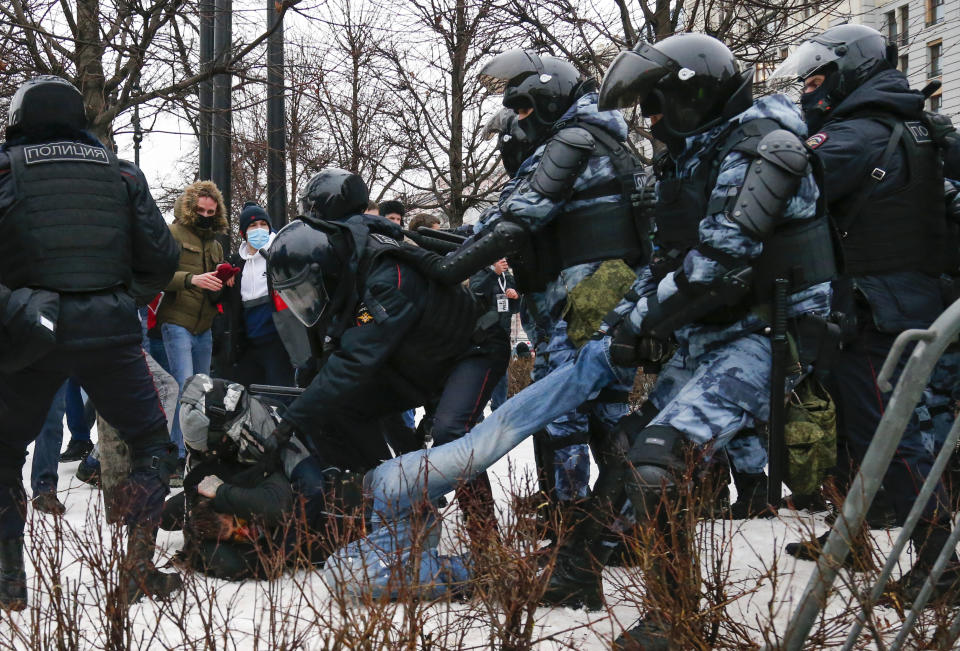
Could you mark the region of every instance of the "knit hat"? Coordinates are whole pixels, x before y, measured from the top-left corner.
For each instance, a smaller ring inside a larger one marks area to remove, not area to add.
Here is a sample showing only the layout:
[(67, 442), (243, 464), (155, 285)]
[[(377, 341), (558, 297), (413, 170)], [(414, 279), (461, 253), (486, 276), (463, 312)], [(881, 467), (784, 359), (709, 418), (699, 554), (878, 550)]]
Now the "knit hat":
[(395, 200), (388, 200), (379, 203), (378, 207), (379, 215), (384, 217), (389, 214), (399, 214), (401, 218), (405, 216), (406, 211), (402, 202)]
[(238, 220), (238, 227), (241, 234), (245, 239), (247, 230), (254, 221), (263, 220), (267, 222), (269, 228), (273, 230), (269, 216), (265, 210), (254, 201), (247, 201), (244, 205)]

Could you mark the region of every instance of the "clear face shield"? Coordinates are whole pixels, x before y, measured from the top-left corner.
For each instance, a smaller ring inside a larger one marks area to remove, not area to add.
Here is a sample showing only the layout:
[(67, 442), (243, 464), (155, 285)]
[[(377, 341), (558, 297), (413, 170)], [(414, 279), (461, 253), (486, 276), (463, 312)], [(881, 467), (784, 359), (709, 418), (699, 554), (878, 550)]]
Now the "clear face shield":
[(770, 79), (791, 82), (802, 82), (821, 68), (838, 60), (843, 53), (837, 53), (842, 44), (825, 44), (812, 39), (805, 42), (786, 58), (773, 72)]
[(599, 107), (600, 111), (627, 108), (644, 103), (662, 80), (669, 75), (679, 70), (679, 66), (671, 59), (663, 55), (648, 45), (644, 44), (637, 49), (621, 52), (613, 62), (604, 76), (599, 93)]
[(480, 71), (478, 77), (479, 82), (492, 94), (503, 94), (509, 82), (519, 76), (542, 72), (545, 67), (537, 54), (520, 49), (512, 49), (495, 57), (485, 64)]
[(322, 275), (316, 262), (307, 265), (296, 275), (288, 279), (278, 279), (274, 270), (270, 271), (274, 289), (279, 293), (282, 299), (300, 322), (307, 327), (312, 327), (318, 323), (329, 303), (329, 295), (325, 287)]

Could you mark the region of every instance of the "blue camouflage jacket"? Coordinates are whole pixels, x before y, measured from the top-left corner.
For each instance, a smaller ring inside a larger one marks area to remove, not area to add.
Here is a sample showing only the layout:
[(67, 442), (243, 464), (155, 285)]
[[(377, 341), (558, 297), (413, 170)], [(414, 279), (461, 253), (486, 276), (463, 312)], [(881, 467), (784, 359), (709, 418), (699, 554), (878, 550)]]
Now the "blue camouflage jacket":
[[(799, 110), (783, 95), (777, 94), (757, 99), (753, 106), (724, 124), (687, 139), (686, 148), (676, 162), (676, 172), (679, 178), (690, 178), (701, 161), (700, 152), (715, 139), (726, 137), (730, 123), (741, 123), (762, 118), (770, 118), (802, 139), (806, 137), (806, 128)], [(699, 226), (700, 242), (744, 261), (757, 260), (764, 246), (721, 212), (704, 216)], [(679, 329), (676, 334), (677, 338), (688, 343), (694, 355), (712, 346), (757, 331), (765, 325), (758, 316), (750, 315), (734, 323), (720, 326), (692, 324)], [(647, 297), (656, 292), (661, 303), (678, 291), (672, 271), (656, 285), (649, 267), (641, 272), (632, 290), (642, 297), (635, 303), (624, 300), (616, 308), (618, 313), (626, 316), (632, 329), (640, 333), (647, 310)], [(736, 195), (744, 181), (751, 159), (743, 153), (731, 151), (721, 163), (716, 183), (711, 194), (711, 199)], [(829, 283), (821, 283), (789, 296), (789, 316), (810, 312), (826, 315), (830, 310), (831, 291)], [(683, 271), (691, 284), (709, 284), (729, 271), (721, 264), (692, 248), (682, 261)], [(787, 204), (784, 218), (790, 220), (811, 219), (815, 214), (819, 191), (812, 173), (808, 172), (795, 195)]]
[[(546, 144), (539, 147), (521, 166), (516, 175), (503, 187), (496, 206), (485, 214), (475, 229), (477, 233), (493, 226), (504, 213), (525, 224), (534, 234), (561, 213), (578, 211), (588, 206), (603, 204), (616, 205), (621, 199), (620, 193), (577, 201), (547, 198), (532, 188), (529, 179), (539, 164)], [(544, 291), (533, 298), (542, 314), (539, 323), (546, 317), (553, 321), (557, 320), (564, 309), (568, 292), (597, 269), (599, 262), (568, 267)], [(603, 128), (619, 141), (627, 140), (627, 124), (619, 110), (599, 111), (597, 105), (598, 93), (588, 93), (578, 99), (560, 119), (559, 124), (575, 120)], [(617, 175), (608, 156), (594, 154), (573, 184), (573, 193), (577, 194), (611, 182)]]

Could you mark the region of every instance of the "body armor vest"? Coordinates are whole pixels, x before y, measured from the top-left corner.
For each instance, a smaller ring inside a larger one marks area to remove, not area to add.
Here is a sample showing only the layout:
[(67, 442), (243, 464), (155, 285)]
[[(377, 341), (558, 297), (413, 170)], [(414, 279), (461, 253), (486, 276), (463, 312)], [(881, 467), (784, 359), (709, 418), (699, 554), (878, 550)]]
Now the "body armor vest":
[[(668, 273), (679, 268), (687, 251), (699, 245), (699, 223), (706, 216), (730, 209), (737, 196), (710, 200), (723, 159), (731, 152), (740, 152), (751, 158), (756, 157), (758, 144), (768, 133), (781, 128), (775, 120), (757, 119), (733, 127), (726, 136), (717, 138), (699, 157), (699, 164), (691, 177), (662, 179), (658, 186), (655, 242), (658, 248), (657, 258), (651, 266), (658, 281)], [(765, 240), (761, 256), (753, 262), (753, 301), (769, 300), (775, 278), (785, 278), (790, 281), (791, 292), (795, 292), (833, 278), (837, 270), (830, 225), (824, 211), (821, 192), (816, 218), (808, 220), (793, 220), (783, 223)], [(812, 161), (817, 176), (817, 161)]]
[(117, 158), (104, 148), (81, 143), (64, 141), (11, 147), (8, 151), (16, 189), (16, 200), (0, 223), (0, 273), (5, 284), (14, 288), (28, 286), (63, 292), (92, 292), (130, 285), (132, 278), (131, 210), (126, 187), (119, 170)]
[[(559, 214), (541, 230), (532, 234), (524, 251), (510, 258), (519, 292), (542, 292), (563, 270), (581, 264), (621, 258), (631, 266), (642, 265), (649, 260), (649, 226), (647, 217), (637, 203), (646, 180), (642, 167), (626, 147), (602, 128), (586, 123), (573, 122), (565, 126), (575, 126), (588, 130), (595, 140), (594, 156), (608, 156), (617, 176), (602, 185), (568, 196)], [(588, 202), (595, 199), (619, 194), (620, 200), (617, 204)], [(568, 207), (579, 203), (579, 207), (572, 209)]]
[[(888, 115), (864, 116), (882, 123), (891, 130), (891, 138), (887, 145), (890, 155), (883, 156), (864, 183), (861, 192), (831, 206), (840, 234), (846, 272), (852, 274), (869, 274), (902, 271), (920, 271), (938, 275), (955, 267), (958, 244), (955, 229), (948, 228), (944, 195), (942, 162), (939, 151), (924, 124), (919, 121), (904, 121)], [(894, 188), (883, 187), (889, 158), (895, 150), (900, 150), (906, 177), (905, 184)]]
[(437, 255), (418, 247), (400, 245), (387, 236), (371, 234), (361, 261), (356, 285), (363, 301), (369, 300), (364, 291), (368, 274), (378, 260), (385, 256), (401, 260), (417, 270), (426, 278), (428, 288), (419, 321), (412, 327), (387, 364), (390, 369), (424, 394), (416, 399), (420, 405), (446, 378), (454, 364), (468, 352), (474, 343), (478, 319), (486, 310), (463, 284), (445, 285), (429, 277), (431, 269), (427, 258)]

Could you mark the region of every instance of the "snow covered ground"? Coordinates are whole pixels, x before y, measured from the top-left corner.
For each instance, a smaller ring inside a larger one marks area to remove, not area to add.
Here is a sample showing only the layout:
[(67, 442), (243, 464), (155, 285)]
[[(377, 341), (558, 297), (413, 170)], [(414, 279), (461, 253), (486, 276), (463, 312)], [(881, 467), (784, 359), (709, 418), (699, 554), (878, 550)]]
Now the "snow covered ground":
[[(126, 643), (135, 648), (327, 648), (332, 636), (322, 613), (331, 598), (318, 573), (300, 573), (272, 582), (264, 581), (228, 582), (198, 577), (189, 581), (184, 594), (170, 605), (145, 601), (131, 609)], [(98, 491), (79, 482), (74, 476), (77, 463), (60, 465), (60, 499), (68, 506), (62, 529), (56, 530), (53, 517), (28, 511), (28, 555), (42, 566), (40, 573), (32, 566), (28, 569), (31, 604), (50, 603), (59, 589), (78, 605), (68, 625), (40, 616), (36, 607), (0, 619), (0, 646), (22, 648), (39, 644), (36, 648), (53, 647), (58, 632), (73, 626), (76, 648), (107, 648), (108, 617), (104, 616), (102, 585), (88, 563), (77, 560), (98, 545), (108, 546), (112, 529), (103, 523)], [(785, 542), (824, 528), (821, 516), (783, 510), (779, 519), (726, 522), (719, 540), (727, 540), (720, 553), (730, 554), (731, 576), (747, 594), (727, 606), (737, 618), (758, 630), (771, 627), (781, 635), (814, 567), (810, 562), (799, 562), (781, 553)], [(610, 613), (541, 608), (536, 611), (538, 648), (606, 649), (622, 628), (634, 622), (637, 608), (616, 591), (620, 569), (609, 569), (606, 584)], [(510, 474), (533, 473), (532, 443), (526, 442), (491, 469), (498, 502), (505, 504), (503, 487), (510, 485)], [(430, 607), (431, 616), (424, 628), (438, 627), (467, 614), (467, 604), (443, 604)], [(480, 623), (466, 633), (455, 646), (489, 648), (488, 631)], [(167, 557), (183, 543), (181, 534), (161, 532), (159, 544)], [(48, 564), (52, 552), (59, 556), (63, 570), (57, 586), (53, 585)], [(882, 549), (890, 546), (895, 532), (874, 532), (874, 538)], [(829, 603), (828, 612), (843, 610), (845, 589)], [(287, 620), (281, 622), (272, 604), (283, 604), (279, 610)], [(29, 486), (30, 459), (25, 466), (25, 484)], [(308, 631), (300, 641), (292, 632), (298, 629)], [(891, 626), (897, 621), (893, 611), (886, 611)], [(435, 648), (449, 648), (454, 644), (448, 639)], [(777, 568), (772, 578), (768, 569)]]

